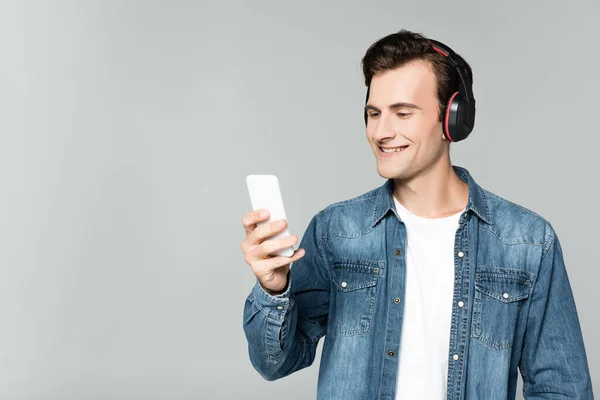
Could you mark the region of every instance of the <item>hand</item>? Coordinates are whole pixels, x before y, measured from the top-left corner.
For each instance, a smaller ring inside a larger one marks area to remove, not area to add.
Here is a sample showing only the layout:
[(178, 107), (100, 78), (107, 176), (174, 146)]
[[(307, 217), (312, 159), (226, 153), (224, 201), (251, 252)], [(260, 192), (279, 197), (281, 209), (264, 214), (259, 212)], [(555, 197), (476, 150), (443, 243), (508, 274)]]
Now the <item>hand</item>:
[(245, 261), (249, 264), (262, 287), (269, 293), (273, 295), (283, 292), (287, 284), (287, 276), (291, 263), (301, 258), (305, 253), (304, 249), (297, 249), (291, 257), (270, 255), (279, 250), (296, 244), (298, 240), (296, 234), (277, 239), (266, 239), (285, 229), (287, 221), (282, 219), (258, 226), (257, 223), (269, 219), (269, 211), (264, 209), (247, 213), (241, 219), (246, 231), (246, 237), (241, 243), (241, 249), (245, 256)]

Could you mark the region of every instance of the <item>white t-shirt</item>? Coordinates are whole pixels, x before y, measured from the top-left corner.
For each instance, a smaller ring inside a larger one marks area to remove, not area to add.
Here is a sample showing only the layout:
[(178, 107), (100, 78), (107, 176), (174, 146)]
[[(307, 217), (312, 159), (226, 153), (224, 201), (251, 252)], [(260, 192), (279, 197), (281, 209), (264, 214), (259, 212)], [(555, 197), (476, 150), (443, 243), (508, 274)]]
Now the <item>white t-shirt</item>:
[(404, 309), (399, 357), (399, 365), (396, 396), (397, 400), (415, 399), (426, 400), (442, 400), (446, 398), (450, 332), (454, 282), (454, 251), (455, 237), (459, 224), (459, 218), (463, 211), (448, 217), (432, 219), (417, 216), (404, 207), (394, 198), (396, 211), (406, 226), (407, 232), (406, 267), (406, 286), (404, 298)]

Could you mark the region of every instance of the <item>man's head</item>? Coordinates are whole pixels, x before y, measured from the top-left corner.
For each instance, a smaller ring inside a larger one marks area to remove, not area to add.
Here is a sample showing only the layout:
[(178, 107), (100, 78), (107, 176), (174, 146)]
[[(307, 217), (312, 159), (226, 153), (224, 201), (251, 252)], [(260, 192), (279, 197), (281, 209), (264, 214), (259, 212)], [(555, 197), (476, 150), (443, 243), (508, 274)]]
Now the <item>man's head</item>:
[[(454, 66), (446, 60), (444, 56), (435, 51), (428, 39), (418, 33), (402, 30), (379, 40), (369, 47), (362, 61), (365, 83), (370, 89), (369, 98), (365, 107), (367, 114), (367, 137), (377, 158), (378, 172), (382, 177), (398, 179), (410, 179), (441, 162), (449, 162), (449, 141), (445, 140), (442, 129), (446, 106), (450, 98), (458, 89), (460, 83), (458, 74)], [(381, 148), (389, 148), (399, 146), (409, 146), (398, 153), (384, 153)], [(472, 81), (472, 73), (468, 63), (462, 73), (466, 78)]]

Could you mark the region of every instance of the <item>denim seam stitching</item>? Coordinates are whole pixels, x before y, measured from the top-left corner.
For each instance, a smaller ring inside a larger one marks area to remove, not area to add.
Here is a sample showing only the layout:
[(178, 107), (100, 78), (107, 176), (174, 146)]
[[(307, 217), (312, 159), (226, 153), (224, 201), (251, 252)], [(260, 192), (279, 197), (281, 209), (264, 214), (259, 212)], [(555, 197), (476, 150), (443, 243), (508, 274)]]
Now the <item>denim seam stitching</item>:
[(542, 246), (545, 244), (543, 243), (536, 243), (524, 241), (520, 242), (509, 242), (505, 239), (501, 237), (493, 230), (492, 229), (485, 226), (480, 226), (479, 229), (488, 231), (504, 244), (507, 245), (527, 245), (538, 246)]

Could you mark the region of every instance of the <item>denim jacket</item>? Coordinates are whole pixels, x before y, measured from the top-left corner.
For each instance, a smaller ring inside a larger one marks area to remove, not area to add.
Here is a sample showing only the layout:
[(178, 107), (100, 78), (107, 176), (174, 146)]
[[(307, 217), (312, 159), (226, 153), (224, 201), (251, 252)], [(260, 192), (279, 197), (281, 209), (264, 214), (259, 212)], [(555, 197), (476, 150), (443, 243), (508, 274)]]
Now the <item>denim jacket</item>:
[[(299, 245), (306, 250), (306, 255), (291, 265), (285, 293), (271, 296), (256, 282), (244, 304), (243, 325), (252, 365), (265, 380), (279, 379), (313, 364), (319, 340), (324, 337), (317, 387), (317, 399), (395, 400), (405, 285), (406, 228), (396, 212), (392, 196), (393, 180), (389, 179), (381, 186), (357, 197), (329, 205), (311, 219)], [(551, 224), (538, 214), (502, 198), (480, 187), (464, 167), (452, 166), (459, 178), (468, 183), (469, 195), (466, 210), (461, 216), (454, 243), (455, 274), (448, 356), (447, 399), (515, 399), (518, 367), (523, 377), (523, 394), (526, 399), (593, 399), (592, 387), (580, 324), (558, 237)]]

